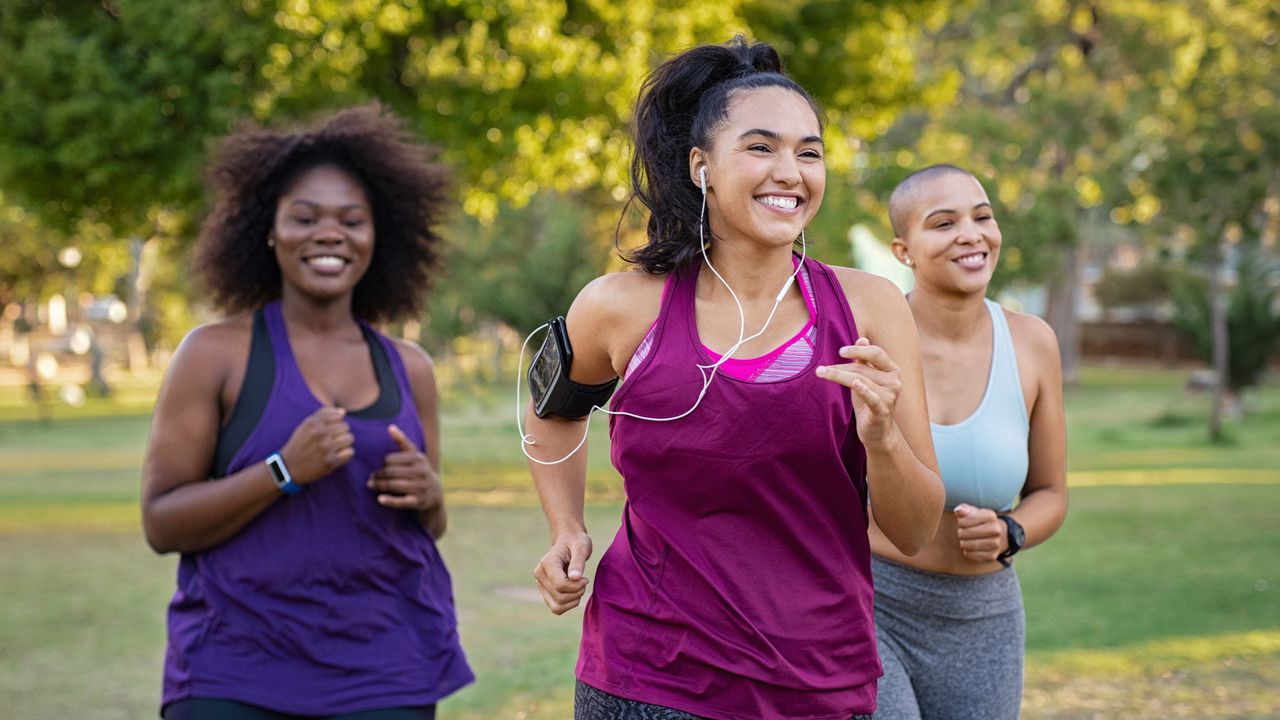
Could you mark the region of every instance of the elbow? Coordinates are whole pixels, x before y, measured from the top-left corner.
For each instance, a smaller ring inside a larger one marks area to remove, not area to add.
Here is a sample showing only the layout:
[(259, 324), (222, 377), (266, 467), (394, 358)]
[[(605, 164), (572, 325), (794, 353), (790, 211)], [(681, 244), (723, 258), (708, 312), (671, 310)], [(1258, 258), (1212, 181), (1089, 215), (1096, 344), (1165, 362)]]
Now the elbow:
[(172, 532), (166, 531), (162, 523), (155, 516), (154, 510), (145, 501), (142, 510), (142, 524), (144, 537), (148, 546), (157, 554), (165, 554), (180, 551), (177, 539)]

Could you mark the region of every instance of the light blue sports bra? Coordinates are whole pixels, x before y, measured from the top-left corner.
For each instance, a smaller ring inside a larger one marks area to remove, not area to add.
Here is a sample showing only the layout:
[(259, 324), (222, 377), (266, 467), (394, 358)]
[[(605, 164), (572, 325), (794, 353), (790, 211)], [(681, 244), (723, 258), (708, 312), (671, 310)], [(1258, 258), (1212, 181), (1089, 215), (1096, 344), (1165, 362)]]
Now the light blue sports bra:
[(999, 304), (985, 299), (993, 326), (993, 352), (986, 390), (978, 408), (967, 419), (952, 425), (931, 424), (932, 435), (946, 496), (946, 508), (950, 510), (961, 503), (1002, 511), (1009, 510), (1026, 482), (1029, 463), (1028, 458), (1029, 422), (1010, 333), (1005, 315)]

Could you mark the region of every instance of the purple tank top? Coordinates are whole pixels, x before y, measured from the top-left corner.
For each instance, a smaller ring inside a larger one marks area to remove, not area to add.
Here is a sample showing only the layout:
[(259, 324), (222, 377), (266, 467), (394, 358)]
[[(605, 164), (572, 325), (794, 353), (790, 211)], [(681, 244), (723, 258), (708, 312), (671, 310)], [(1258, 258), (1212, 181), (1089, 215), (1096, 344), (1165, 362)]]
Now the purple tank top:
[[(458, 640), (450, 577), (434, 544), (413, 513), (381, 507), (365, 481), (396, 448), (386, 429), (395, 423), (421, 448), (423, 433), (403, 364), (392, 342), (362, 326), (388, 360), (394, 379), (392, 411), (382, 418), (348, 412), (347, 421), (355, 438), (355, 457), (342, 468), (305, 488), (298, 496), (282, 496), (232, 538), (208, 550), (182, 555), (178, 570), (178, 586), (169, 608), (163, 703), (191, 697), (233, 699), (292, 714), (332, 715), (369, 709), (432, 704), (474, 679)], [(276, 368), (268, 400), (257, 424), (230, 463), (228, 475), (265, 459), (285, 444), (296, 425), (322, 405), (309, 390), (292, 354), (278, 301), (263, 308)]]
[[(875, 680), (881, 673), (874, 637), (866, 503), (865, 452), (856, 434), (848, 389), (815, 377), (815, 365), (840, 363), (838, 349), (855, 341), (858, 333), (844, 294), (830, 269), (812, 259), (806, 260), (816, 298), (816, 342), (811, 365), (795, 376), (774, 382), (749, 382), (717, 376), (697, 410), (682, 420), (662, 423), (612, 416), (612, 461), (622, 476), (627, 499), (620, 530), (600, 562), (587, 607), (577, 675), (583, 682), (613, 694), (714, 719), (777, 718), (840, 720), (875, 709)], [(710, 363), (697, 334), (694, 295), (698, 266), (676, 275), (674, 288), (662, 305), (652, 349), (613, 397), (611, 408), (653, 417), (669, 417), (689, 409), (702, 383), (697, 365)]]

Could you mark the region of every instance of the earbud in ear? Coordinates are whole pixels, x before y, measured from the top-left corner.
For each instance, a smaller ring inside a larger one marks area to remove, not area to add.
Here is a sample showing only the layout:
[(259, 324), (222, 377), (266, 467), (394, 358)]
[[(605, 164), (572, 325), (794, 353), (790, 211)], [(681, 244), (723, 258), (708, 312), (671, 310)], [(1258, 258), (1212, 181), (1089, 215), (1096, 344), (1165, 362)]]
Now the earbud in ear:
[(705, 194), (707, 189), (706, 176), (706, 171), (705, 166), (699, 167), (699, 174), (701, 185), (702, 192)]

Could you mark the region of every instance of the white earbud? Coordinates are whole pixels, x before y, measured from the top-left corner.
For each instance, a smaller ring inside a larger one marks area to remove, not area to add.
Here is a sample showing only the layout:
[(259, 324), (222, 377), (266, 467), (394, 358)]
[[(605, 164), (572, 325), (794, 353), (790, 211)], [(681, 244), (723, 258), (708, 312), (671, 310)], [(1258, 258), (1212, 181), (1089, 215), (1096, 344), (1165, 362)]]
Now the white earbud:
[(699, 174), (701, 185), (701, 189), (703, 194), (705, 195), (707, 191), (706, 174), (705, 166), (699, 167)]

